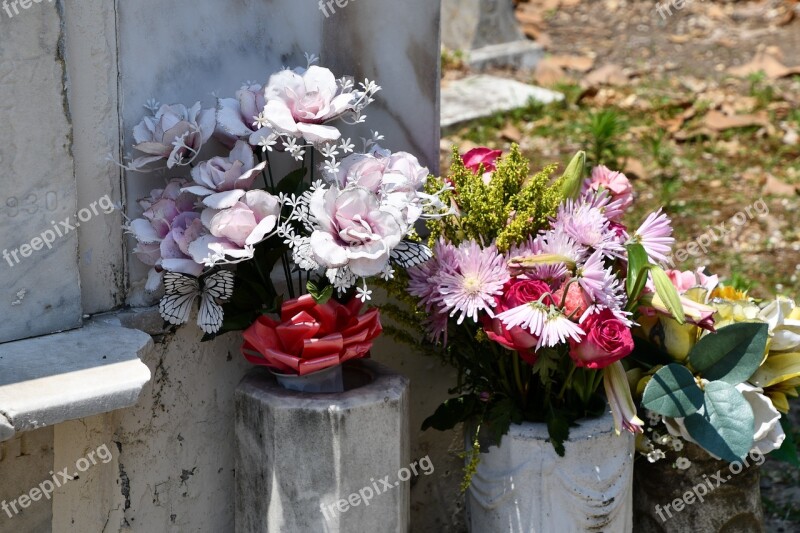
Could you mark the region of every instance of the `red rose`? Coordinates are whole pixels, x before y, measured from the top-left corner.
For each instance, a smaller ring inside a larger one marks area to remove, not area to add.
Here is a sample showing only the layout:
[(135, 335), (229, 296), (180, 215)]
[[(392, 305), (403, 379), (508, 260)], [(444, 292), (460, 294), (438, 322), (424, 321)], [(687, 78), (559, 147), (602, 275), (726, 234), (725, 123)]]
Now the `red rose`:
[(377, 308), (359, 315), (363, 303), (355, 297), (344, 306), (332, 299), (323, 305), (317, 304), (309, 294), (299, 298), (283, 302), (280, 322), (263, 315), (244, 332), (243, 355), (253, 364), (267, 366), (276, 372), (303, 375), (343, 363), (348, 360), (365, 357), (372, 346), (372, 342), (382, 331)]
[[(536, 355), (532, 348), (538, 343), (538, 338), (532, 335), (527, 331), (517, 326), (509, 329), (497, 318), (492, 319), (483, 314), (482, 324), (489, 339), (500, 344), (510, 350), (517, 351), (526, 362), (533, 364), (536, 360)], [(504, 286), (503, 295), (495, 300), (497, 304), (494, 310), (496, 314), (524, 304), (539, 300), (541, 296), (550, 292), (550, 288), (548, 284), (540, 280), (532, 280), (521, 278), (514, 278)], [(547, 304), (551, 303), (550, 297), (546, 297), (543, 301)]]
[(493, 173), (496, 169), (496, 160), (502, 155), (502, 151), (498, 150), (493, 150), (486, 147), (479, 147), (471, 150), (464, 154), (462, 158), (464, 164), (467, 168), (475, 173), (479, 172), (482, 165), (484, 173)]
[(610, 310), (605, 310), (600, 313), (591, 315), (581, 326), (587, 333), (580, 343), (570, 340), (570, 355), (576, 366), (594, 369), (600, 369), (606, 367), (630, 354), (635, 346), (630, 330), (623, 322), (616, 318)]

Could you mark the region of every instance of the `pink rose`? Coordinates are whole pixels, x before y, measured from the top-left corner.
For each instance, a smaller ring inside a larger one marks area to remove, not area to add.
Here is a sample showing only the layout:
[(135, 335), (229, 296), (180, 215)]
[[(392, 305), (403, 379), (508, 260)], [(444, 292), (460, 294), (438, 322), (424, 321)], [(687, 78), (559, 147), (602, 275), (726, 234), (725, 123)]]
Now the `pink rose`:
[(498, 150), (493, 150), (486, 147), (479, 147), (471, 150), (464, 154), (462, 158), (465, 167), (477, 174), (483, 168), (483, 180), (487, 185), (490, 182), (492, 173), (496, 170), (496, 160), (502, 155), (502, 151)]
[(612, 171), (603, 165), (594, 168), (592, 172), (591, 177), (583, 189), (597, 191), (601, 189), (607, 190), (610, 194), (613, 200), (621, 200), (623, 210), (631, 206), (633, 202), (633, 188), (628, 178), (621, 172)]
[[(536, 360), (536, 353), (532, 350), (538, 342), (538, 338), (532, 335), (527, 331), (518, 326), (511, 328), (507, 328), (500, 319), (483, 315), (481, 319), (484, 330), (489, 339), (513, 351), (517, 351), (523, 359), (530, 364), (534, 364)], [(523, 278), (514, 278), (504, 286), (503, 295), (495, 300), (497, 304), (494, 310), (497, 315), (509, 309), (538, 300), (544, 295), (551, 292), (548, 284), (540, 280), (531, 280)], [(544, 297), (543, 303), (548, 304), (552, 303), (551, 297)]]
[(576, 366), (597, 369), (604, 368), (625, 357), (633, 351), (634, 344), (630, 329), (621, 321), (617, 319), (611, 311), (606, 309), (600, 313), (591, 315), (581, 326), (588, 333), (579, 343), (570, 339), (570, 355)]
[(208, 141), (214, 131), (216, 123), (214, 109), (201, 110), (201, 105), (198, 101), (193, 107), (187, 109), (184, 105), (162, 105), (153, 116), (146, 116), (134, 129), (134, 148), (144, 154), (132, 162), (133, 169), (140, 169), (151, 163), (165, 159), (167, 168), (172, 168), (176, 165), (187, 165), (195, 159), (204, 143)]

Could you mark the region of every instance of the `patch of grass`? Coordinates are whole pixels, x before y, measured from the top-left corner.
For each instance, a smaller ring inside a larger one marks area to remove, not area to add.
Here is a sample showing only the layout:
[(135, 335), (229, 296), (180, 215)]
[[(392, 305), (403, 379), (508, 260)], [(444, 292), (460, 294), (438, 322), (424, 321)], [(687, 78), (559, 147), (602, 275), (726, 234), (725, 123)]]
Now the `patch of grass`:
[(584, 143), (588, 158), (592, 166), (603, 164), (611, 168), (622, 168), (629, 152), (621, 143), (622, 138), (629, 128), (628, 122), (618, 111), (612, 108), (608, 108), (594, 113), (590, 113), (581, 128), (585, 138)]
[(767, 79), (766, 75), (763, 71), (759, 71), (751, 74), (746, 78), (749, 84), (749, 95), (756, 99), (758, 108), (764, 108), (775, 99), (774, 87)]

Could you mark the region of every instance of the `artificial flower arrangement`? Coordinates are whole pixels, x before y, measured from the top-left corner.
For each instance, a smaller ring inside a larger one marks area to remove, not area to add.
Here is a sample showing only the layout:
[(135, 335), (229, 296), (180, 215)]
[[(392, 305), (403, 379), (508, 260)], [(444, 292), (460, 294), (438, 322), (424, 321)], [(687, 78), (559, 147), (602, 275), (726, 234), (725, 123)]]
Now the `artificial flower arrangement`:
[[(555, 164), (530, 177), (529, 163), (515, 145), (507, 155), (481, 148), (460, 156), (456, 149), (448, 176), (427, 182), (430, 192), (448, 188), (441, 196), (453, 212), (428, 221), (433, 258), (394, 280), (394, 294), (411, 307), (389, 306), (385, 308), (403, 327), (388, 327), (388, 331), (424, 350), (442, 355), (458, 369), (457, 398), (446, 401), (422, 426), (445, 430), (468, 420), (476, 424), (474, 451), (480, 451), (479, 433), (483, 430), (498, 444), (512, 423), (546, 422), (554, 449), (561, 455), (571, 427), (582, 418), (602, 415), (610, 404), (617, 431), (642, 432), (622, 361), (634, 351), (632, 332), (642, 308), (670, 316), (683, 325), (686, 314), (677, 292), (660, 264), (666, 259), (673, 241), (670, 220), (660, 212), (651, 213), (641, 226), (631, 232), (621, 221), (633, 198), (630, 183), (620, 174), (600, 166), (584, 181), (584, 155), (579, 152), (559, 179), (553, 179)], [(410, 331), (421, 322), (428, 339), (421, 341)]]
[(668, 271), (669, 276), (685, 304), (697, 312), (698, 322), (680, 325), (665, 316), (642, 316), (635, 331), (637, 349), (629, 359), (632, 365), (628, 375), (648, 421), (646, 432), (637, 439), (637, 449), (650, 463), (665, 459), (681, 470), (689, 469), (691, 462), (684, 451), (687, 442), (699, 446), (712, 456), (729, 462), (738, 461), (750, 453), (771, 453), (798, 466), (796, 448), (786, 421), (781, 414), (789, 411), (788, 397), (797, 397), (800, 384), (800, 311), (793, 300), (782, 297), (760, 303), (743, 292), (720, 285), (717, 276), (706, 276), (701, 269), (695, 272)]
[[(381, 87), (366, 79), (357, 90), (351, 77), (337, 78), (311, 56), (307, 68), (286, 69), (271, 75), (265, 86), (248, 82), (231, 98), (218, 98), (216, 109), (147, 103), (150, 113), (134, 128), (135, 150), (141, 153), (125, 167), (136, 172), (164, 168), (172, 173), (189, 166), (188, 177), (172, 177), (165, 186), (140, 202), (144, 215), (126, 224), (137, 243), (133, 253), (151, 268), (145, 288), (150, 292), (165, 290), (158, 307), (164, 319), (174, 325), (186, 323), (199, 299), (198, 324), (208, 338), (227, 331), (245, 330), (243, 351), (248, 360), (282, 374), (307, 375), (366, 355), (381, 328), (377, 309), (362, 313), (363, 304), (371, 298), (368, 279), (392, 279), (395, 266), (408, 267), (430, 257), (429, 249), (415, 241), (414, 224), (428, 212), (442, 211), (437, 194), (424, 192), (429, 173), (413, 155), (403, 152), (392, 153), (376, 144), (383, 138), (375, 132), (359, 154), (334, 123), (359, 124), (365, 121), (364, 111)], [(303, 166), (279, 180), (274, 177), (270, 157), (291, 158)], [(212, 137), (218, 141), (216, 151), (209, 148)], [(322, 164), (313, 163), (318, 151)]]

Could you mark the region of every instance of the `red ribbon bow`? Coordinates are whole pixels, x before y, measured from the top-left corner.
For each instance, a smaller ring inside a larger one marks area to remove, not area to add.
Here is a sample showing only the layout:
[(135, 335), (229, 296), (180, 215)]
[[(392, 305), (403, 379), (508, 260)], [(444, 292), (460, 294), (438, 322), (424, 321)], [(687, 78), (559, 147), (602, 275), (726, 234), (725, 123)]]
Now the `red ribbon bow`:
[(373, 340), (382, 332), (378, 309), (372, 309), (363, 314), (359, 314), (363, 306), (361, 301), (354, 297), (345, 306), (332, 299), (323, 305), (317, 304), (311, 295), (303, 295), (282, 305), (280, 322), (263, 315), (244, 332), (244, 342), (242, 352), (248, 361), (256, 365), (266, 366), (279, 373), (303, 375), (341, 364), (346, 361), (365, 357), (371, 348)]

